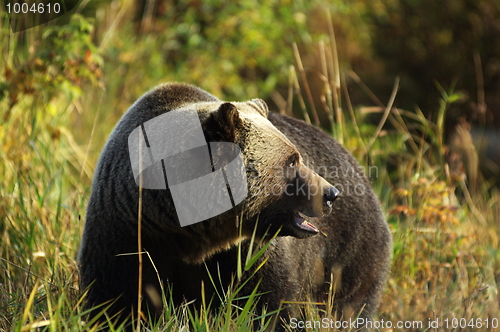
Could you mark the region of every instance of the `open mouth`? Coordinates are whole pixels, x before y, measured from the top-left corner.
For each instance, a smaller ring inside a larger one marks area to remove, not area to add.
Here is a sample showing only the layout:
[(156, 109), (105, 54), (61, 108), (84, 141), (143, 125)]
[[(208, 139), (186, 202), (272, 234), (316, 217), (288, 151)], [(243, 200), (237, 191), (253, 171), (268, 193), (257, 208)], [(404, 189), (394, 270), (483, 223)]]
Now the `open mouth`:
[(305, 220), (304, 216), (299, 212), (297, 212), (293, 217), (294, 225), (300, 229), (301, 230), (309, 233), (312, 235), (319, 233), (319, 230), (312, 224)]

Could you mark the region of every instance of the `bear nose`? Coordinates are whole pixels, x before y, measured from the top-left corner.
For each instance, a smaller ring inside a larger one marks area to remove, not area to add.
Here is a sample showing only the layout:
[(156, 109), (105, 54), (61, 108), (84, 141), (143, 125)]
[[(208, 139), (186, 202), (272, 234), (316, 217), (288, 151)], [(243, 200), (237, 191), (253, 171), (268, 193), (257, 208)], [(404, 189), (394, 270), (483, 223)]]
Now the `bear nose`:
[(339, 190), (332, 186), (327, 189), (324, 195), (324, 199), (326, 204), (330, 207), (331, 207), (332, 202), (336, 199), (339, 193)]

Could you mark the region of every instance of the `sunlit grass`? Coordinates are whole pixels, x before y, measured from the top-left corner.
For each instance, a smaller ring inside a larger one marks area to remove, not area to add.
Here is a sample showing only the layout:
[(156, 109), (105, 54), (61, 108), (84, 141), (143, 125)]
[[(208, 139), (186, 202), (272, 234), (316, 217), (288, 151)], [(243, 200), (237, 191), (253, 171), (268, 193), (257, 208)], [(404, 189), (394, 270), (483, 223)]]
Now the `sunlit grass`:
[[(109, 19), (96, 22), (98, 34), (79, 32), (80, 28), (69, 29), (78, 47), (86, 47), (90, 37), (104, 41), (93, 59), (78, 50), (65, 49), (67, 59), (43, 58), (50, 47), (41, 27), (28, 30), (23, 36), (12, 34), (3, 18), (0, 36), (1, 55), (7, 70), (0, 68), (0, 212), (0, 331), (25, 331), (44, 329), (51, 331), (90, 331), (100, 329), (83, 319), (82, 296), (78, 283), (76, 255), (82, 230), (94, 166), (104, 141), (123, 112), (141, 93), (171, 77), (150, 76), (144, 70), (141, 50), (149, 49), (155, 59), (162, 59), (153, 38), (130, 38), (132, 28), (121, 22)], [(366, 108), (350, 105), (344, 83), (347, 72), (340, 72), (331, 33), (319, 48), (322, 52), (324, 90), (311, 92), (321, 96), (308, 95), (301, 66), (291, 71), (291, 95), (285, 99), (298, 105), (285, 104), (285, 111), (293, 107), (302, 110), (304, 118), (316, 119), (309, 104), (319, 99), (325, 102), (315, 107), (320, 116), (324, 112), (332, 125), (327, 129), (353, 153), (363, 166), (377, 166), (377, 171), (370, 178), (391, 228), (394, 240), (392, 273), (376, 319), (399, 321), (457, 318), (499, 318), (500, 246), (500, 196), (497, 190), (481, 182), (472, 190), (464, 174), (450, 168), (445, 157), (447, 150), (443, 129), (447, 108), (457, 97), (452, 91), (442, 92), (442, 102), (435, 119), (427, 119), (422, 113), (393, 108), (390, 101), (373, 100), (380, 123), (369, 123)], [(248, 307), (234, 308), (238, 292), (228, 294), (227, 304), (214, 315), (206, 308), (194, 313), (188, 306), (175, 307), (164, 297), (165, 313), (153, 331), (251, 331), (254, 319), (271, 324), (269, 313), (253, 313), (255, 293), (249, 296)], [(298, 305), (308, 318), (317, 320), (322, 314), (331, 317), (332, 295), (329, 302), (318, 306), (307, 304)], [(98, 70), (100, 55), (103, 59), (102, 79)], [(183, 81), (190, 82), (189, 72), (185, 72)], [(469, 326), (464, 331), (477, 331)]]

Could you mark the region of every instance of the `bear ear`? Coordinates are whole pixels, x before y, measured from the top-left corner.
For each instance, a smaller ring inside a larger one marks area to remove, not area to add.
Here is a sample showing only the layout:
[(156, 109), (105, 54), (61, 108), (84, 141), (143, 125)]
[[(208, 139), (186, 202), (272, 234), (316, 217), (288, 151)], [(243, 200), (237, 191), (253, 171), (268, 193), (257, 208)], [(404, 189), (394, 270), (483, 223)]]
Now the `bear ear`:
[(268, 106), (264, 100), (257, 98), (252, 100), (248, 102), (251, 103), (252, 107), (253, 105), (259, 113), (266, 118), (268, 117), (268, 113), (269, 111)]
[(218, 110), (210, 114), (210, 115), (203, 125), (203, 128), (207, 141), (221, 141), (234, 142), (236, 137), (237, 130), (243, 126), (243, 122), (240, 117), (237, 107), (231, 103), (228, 102), (221, 104)]

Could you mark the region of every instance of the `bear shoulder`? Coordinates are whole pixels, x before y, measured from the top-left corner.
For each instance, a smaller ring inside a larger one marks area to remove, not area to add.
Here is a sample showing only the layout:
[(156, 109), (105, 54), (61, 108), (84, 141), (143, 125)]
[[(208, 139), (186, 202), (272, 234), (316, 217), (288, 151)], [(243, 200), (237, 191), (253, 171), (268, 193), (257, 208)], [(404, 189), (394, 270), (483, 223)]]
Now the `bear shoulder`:
[(137, 100), (130, 108), (129, 113), (150, 113), (151, 118), (159, 115), (167, 111), (191, 104), (205, 102), (216, 102), (220, 100), (211, 94), (199, 88), (189, 84), (172, 82), (159, 85), (146, 93)]

